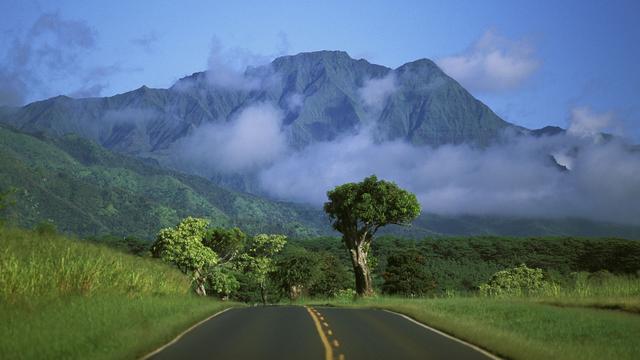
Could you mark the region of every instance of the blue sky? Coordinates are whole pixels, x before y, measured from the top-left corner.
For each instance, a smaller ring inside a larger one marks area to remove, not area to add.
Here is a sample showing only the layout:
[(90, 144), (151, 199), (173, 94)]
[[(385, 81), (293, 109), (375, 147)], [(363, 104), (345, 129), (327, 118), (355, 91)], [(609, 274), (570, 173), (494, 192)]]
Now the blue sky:
[(180, 77), (206, 69), (214, 37), (226, 50), (225, 54), (242, 64), (269, 60), (278, 55), (325, 49), (345, 50), (353, 57), (392, 67), (420, 58), (432, 59), (506, 120), (531, 128), (552, 124), (566, 127), (573, 108), (588, 108), (595, 114), (608, 113), (626, 134), (639, 139), (640, 51), (639, 1), (321, 1), (106, 1), (1, 1), (0, 5), (0, 63), (0, 83), (16, 86), (0, 90), (0, 98), (22, 103), (61, 94), (92, 95), (111, 95), (146, 85), (153, 87), (167, 87)]

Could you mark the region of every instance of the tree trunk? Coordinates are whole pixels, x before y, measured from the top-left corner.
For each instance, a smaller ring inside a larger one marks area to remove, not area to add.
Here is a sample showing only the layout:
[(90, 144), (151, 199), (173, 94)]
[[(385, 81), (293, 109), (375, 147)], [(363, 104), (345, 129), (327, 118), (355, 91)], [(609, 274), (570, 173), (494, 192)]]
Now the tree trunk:
[(266, 306), (266, 301), (267, 303), (265, 284), (260, 283), (260, 293), (263, 306)]
[(367, 261), (367, 252), (365, 249), (365, 245), (361, 243), (362, 244), (356, 245), (354, 249), (349, 249), (354, 270), (356, 283), (356, 292), (359, 297), (371, 296), (374, 294), (370, 271)]
[(199, 270), (196, 270), (194, 274), (196, 285), (196, 294), (200, 296), (205, 296), (207, 295), (205, 287), (205, 279), (203, 279)]

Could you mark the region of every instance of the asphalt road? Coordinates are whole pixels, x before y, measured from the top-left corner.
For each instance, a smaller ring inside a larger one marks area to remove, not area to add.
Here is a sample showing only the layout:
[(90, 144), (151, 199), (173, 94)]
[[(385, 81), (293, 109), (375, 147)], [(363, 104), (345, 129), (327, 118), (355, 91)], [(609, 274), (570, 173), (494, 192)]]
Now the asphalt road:
[(205, 322), (183, 335), (179, 340), (154, 355), (150, 359), (296, 359), (307, 360), (408, 359), (491, 359), (487, 355), (469, 346), (419, 325), (399, 315), (381, 310), (288, 306), (269, 306), (231, 309)]

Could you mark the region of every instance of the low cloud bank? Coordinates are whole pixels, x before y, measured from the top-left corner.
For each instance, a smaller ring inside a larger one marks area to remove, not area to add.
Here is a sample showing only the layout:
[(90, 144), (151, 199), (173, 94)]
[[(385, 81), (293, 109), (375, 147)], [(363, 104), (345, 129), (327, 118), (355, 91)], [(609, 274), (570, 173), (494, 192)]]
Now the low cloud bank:
[[(593, 119), (606, 119), (610, 115), (594, 113), (587, 109), (573, 111), (570, 121), (572, 130), (552, 136), (540, 137), (506, 134), (500, 143), (481, 149), (465, 145), (448, 145), (437, 147), (415, 146), (403, 141), (377, 142), (373, 133), (366, 128), (357, 134), (342, 137), (330, 142), (315, 143), (297, 151), (287, 146), (289, 132), (282, 122), (284, 115), (281, 110), (267, 102), (247, 107), (227, 123), (204, 125), (192, 131), (177, 148), (183, 158), (212, 173), (233, 174), (256, 174), (262, 190), (277, 199), (321, 205), (326, 199), (326, 191), (342, 183), (359, 181), (373, 173), (417, 194), (425, 212), (447, 215), (494, 215), (512, 217), (558, 218), (582, 218), (628, 224), (640, 226), (640, 154), (619, 138), (606, 140), (600, 135), (574, 129), (594, 129)], [(611, 122), (597, 120), (601, 126)]]
[[(334, 142), (314, 144), (301, 151), (282, 158), (259, 174), (263, 189), (276, 198), (320, 205), (326, 200), (326, 191), (345, 182), (358, 181), (371, 174), (393, 181), (416, 194), (426, 212), (450, 215), (492, 215), (546, 218), (574, 217), (640, 225), (637, 215), (640, 211), (640, 154), (630, 152), (624, 143), (613, 141), (603, 144), (594, 142), (592, 138), (581, 138), (570, 135), (537, 138), (529, 137), (511, 137), (506, 142), (481, 150), (466, 146), (417, 147), (400, 141), (375, 143), (367, 133), (346, 137)], [(571, 158), (571, 171), (563, 171), (549, 155), (555, 152)]]

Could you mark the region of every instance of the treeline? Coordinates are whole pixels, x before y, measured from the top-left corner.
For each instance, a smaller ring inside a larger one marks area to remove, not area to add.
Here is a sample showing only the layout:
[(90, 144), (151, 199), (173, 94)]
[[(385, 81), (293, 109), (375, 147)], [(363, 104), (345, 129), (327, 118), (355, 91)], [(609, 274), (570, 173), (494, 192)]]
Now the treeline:
[[(604, 272), (619, 275), (638, 276), (640, 271), (640, 241), (603, 238), (598, 239), (562, 237), (528, 238), (485, 237), (408, 239), (390, 236), (384, 236), (373, 240), (371, 262), (375, 289), (379, 293), (413, 296), (432, 296), (453, 293), (477, 293), (481, 285), (487, 283), (497, 272), (524, 264), (531, 268), (542, 269), (544, 278), (562, 286), (575, 281), (576, 277), (601, 277)], [(273, 256), (273, 267), (266, 278), (265, 290), (269, 295), (269, 301), (278, 301), (284, 299), (295, 299), (301, 296), (321, 297), (352, 296), (354, 285), (353, 272), (349, 256), (339, 237), (319, 237), (303, 239), (288, 239), (282, 250)], [(238, 285), (227, 295), (231, 299), (248, 302), (257, 302), (261, 300), (259, 288), (252, 277), (242, 271), (232, 270)], [(122, 237), (104, 237), (90, 239), (141, 256), (150, 256), (150, 243), (139, 239)]]

